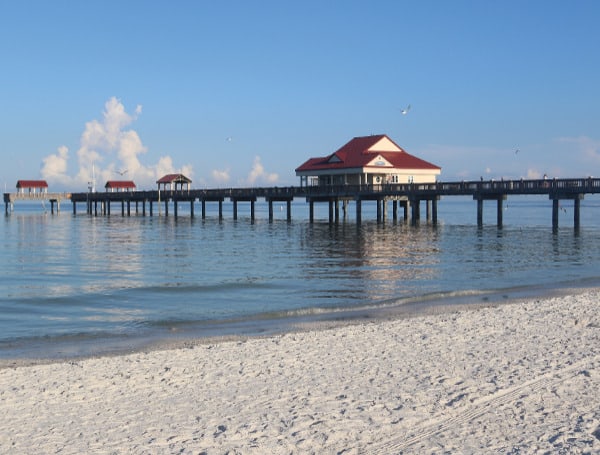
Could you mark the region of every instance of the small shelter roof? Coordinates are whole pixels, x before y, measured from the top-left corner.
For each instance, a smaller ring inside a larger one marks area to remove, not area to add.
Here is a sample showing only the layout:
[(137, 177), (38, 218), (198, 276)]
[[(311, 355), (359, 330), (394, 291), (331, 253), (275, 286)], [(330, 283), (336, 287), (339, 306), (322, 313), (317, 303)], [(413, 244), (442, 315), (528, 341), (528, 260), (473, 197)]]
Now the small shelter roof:
[(18, 180), (16, 186), (16, 188), (48, 188), (48, 183), (44, 180)]
[(126, 180), (128, 181), (112, 180), (111, 180), (106, 182), (105, 187), (106, 189), (110, 188), (123, 189), (135, 189), (136, 187), (134, 181)]
[(192, 182), (189, 178), (182, 174), (167, 174), (159, 179), (156, 183), (160, 185), (161, 184), (168, 184), (179, 183), (183, 184), (186, 183), (188, 184)]

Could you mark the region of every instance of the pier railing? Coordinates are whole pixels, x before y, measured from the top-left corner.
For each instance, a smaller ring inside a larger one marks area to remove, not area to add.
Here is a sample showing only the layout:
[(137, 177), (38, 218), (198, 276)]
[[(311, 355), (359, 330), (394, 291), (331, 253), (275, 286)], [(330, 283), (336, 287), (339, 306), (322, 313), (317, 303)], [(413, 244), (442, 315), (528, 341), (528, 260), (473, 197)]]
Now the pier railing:
[(265, 198), (274, 200), (300, 197), (313, 198), (337, 198), (358, 199), (371, 197), (402, 196), (410, 197), (415, 196), (425, 197), (448, 196), (473, 196), (495, 194), (515, 195), (558, 194), (587, 194), (600, 193), (600, 178), (583, 178), (581, 179), (489, 180), (403, 184), (324, 185), (316, 186), (264, 187), (232, 188), (176, 190), (145, 190), (125, 192), (88, 192), (71, 194), (70, 198), (73, 202), (100, 201), (155, 201), (176, 199), (181, 201), (202, 200)]

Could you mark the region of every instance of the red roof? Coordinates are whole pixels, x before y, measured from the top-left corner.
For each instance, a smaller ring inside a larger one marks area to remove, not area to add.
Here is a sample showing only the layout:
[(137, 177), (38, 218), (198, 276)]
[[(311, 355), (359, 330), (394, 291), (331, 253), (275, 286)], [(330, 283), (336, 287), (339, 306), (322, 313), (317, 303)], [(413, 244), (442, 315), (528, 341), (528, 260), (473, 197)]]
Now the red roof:
[(136, 187), (135, 183), (132, 181), (107, 181), (105, 185), (105, 188), (118, 188), (135, 189)]
[(48, 188), (48, 183), (44, 180), (18, 180), (17, 183), (16, 187), (19, 188)]
[[(395, 168), (408, 169), (433, 170), (440, 170), (441, 168), (431, 163), (409, 154), (396, 144), (386, 135), (372, 135), (374, 136), (356, 137), (332, 154), (324, 157), (311, 158), (296, 169), (296, 172), (302, 172), (322, 170), (328, 170), (371, 167), (375, 168), (380, 166), (368, 165), (376, 156), (381, 156), (386, 160)], [(396, 150), (392, 151), (385, 147), (380, 150), (374, 148), (382, 139), (386, 139), (385, 143), (393, 145)]]
[(158, 180), (156, 183), (160, 184), (175, 183), (173, 182), (181, 183), (179, 182), (187, 183), (191, 183), (191, 180), (187, 177), (182, 174), (167, 174)]

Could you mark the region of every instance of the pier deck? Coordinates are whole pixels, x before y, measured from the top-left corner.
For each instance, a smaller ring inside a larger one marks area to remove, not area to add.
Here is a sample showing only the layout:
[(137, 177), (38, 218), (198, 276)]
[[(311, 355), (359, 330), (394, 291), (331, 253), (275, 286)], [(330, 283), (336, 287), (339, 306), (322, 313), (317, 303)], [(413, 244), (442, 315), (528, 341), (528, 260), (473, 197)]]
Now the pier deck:
[[(417, 222), (420, 218), (420, 206), (422, 201), (427, 202), (427, 216), (436, 224), (438, 200), (446, 196), (471, 196), (477, 203), (477, 224), (483, 225), (483, 203), (488, 200), (497, 202), (497, 225), (502, 226), (502, 205), (509, 195), (546, 195), (553, 201), (552, 216), (552, 228), (558, 227), (559, 200), (574, 200), (574, 226), (579, 228), (580, 202), (586, 194), (600, 193), (600, 179), (594, 178), (578, 179), (555, 179), (441, 182), (425, 184), (394, 184), (284, 187), (269, 187), (187, 190), (108, 192), (93, 192), (73, 193), (68, 195), (73, 207), (73, 214), (77, 214), (77, 204), (85, 204), (87, 214), (99, 215), (110, 215), (112, 204), (120, 203), (122, 216), (131, 215), (131, 204), (135, 204), (136, 212), (142, 204), (142, 215), (146, 215), (146, 208), (148, 204), (150, 217), (154, 214), (155, 204), (161, 214), (164, 205), (164, 215), (169, 216), (169, 206), (173, 206), (174, 216), (178, 216), (178, 206), (182, 203), (189, 203), (191, 216), (195, 216), (194, 205), (196, 201), (201, 202), (203, 219), (205, 215), (205, 202), (210, 201), (219, 202), (219, 216), (223, 217), (222, 202), (228, 198), (233, 204), (233, 218), (237, 218), (237, 202), (249, 202), (251, 206), (251, 218), (254, 219), (254, 204), (258, 198), (263, 198), (269, 205), (269, 219), (273, 220), (273, 202), (287, 202), (287, 218), (291, 220), (291, 201), (295, 198), (305, 198), (310, 207), (310, 221), (313, 222), (313, 205), (323, 201), (329, 203), (329, 221), (333, 223), (339, 221), (339, 203), (346, 210), (348, 202), (355, 201), (357, 223), (361, 221), (363, 201), (375, 201), (377, 205), (377, 221), (386, 220), (387, 202), (392, 201), (394, 218), (396, 218), (398, 203), (403, 207), (405, 218)], [(17, 200), (16, 193), (5, 193), (4, 198), (8, 214), (8, 205)], [(59, 201), (68, 197), (62, 193), (52, 199)], [(50, 193), (35, 197), (51, 200)]]
[(4, 193), (5, 212), (8, 214), (10, 209), (16, 201), (39, 201), (43, 203), (47, 201), (51, 204), (51, 213), (54, 213), (55, 208), (57, 212), (60, 211), (60, 204), (62, 200), (71, 200), (71, 193), (61, 193), (39, 192), (18, 192), (16, 193)]

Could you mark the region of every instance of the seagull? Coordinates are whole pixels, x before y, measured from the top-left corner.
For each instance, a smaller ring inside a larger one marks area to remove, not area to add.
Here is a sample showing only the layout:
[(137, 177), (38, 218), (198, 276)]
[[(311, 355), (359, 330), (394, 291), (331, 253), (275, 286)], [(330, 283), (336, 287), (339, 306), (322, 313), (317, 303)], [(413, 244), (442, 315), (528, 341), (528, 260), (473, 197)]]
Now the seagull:
[(122, 176), (128, 172), (127, 168), (126, 170), (118, 171), (117, 172), (118, 174)]
[(401, 110), (402, 115), (406, 115), (409, 111), (411, 109), (411, 105), (409, 104), (406, 108)]
[(518, 149), (517, 149), (515, 150), (515, 154), (517, 154), (521, 151)]
[(231, 137), (227, 137), (226, 141), (228, 142), (232, 142), (233, 138)]

